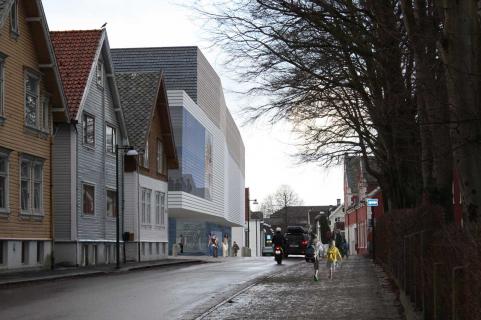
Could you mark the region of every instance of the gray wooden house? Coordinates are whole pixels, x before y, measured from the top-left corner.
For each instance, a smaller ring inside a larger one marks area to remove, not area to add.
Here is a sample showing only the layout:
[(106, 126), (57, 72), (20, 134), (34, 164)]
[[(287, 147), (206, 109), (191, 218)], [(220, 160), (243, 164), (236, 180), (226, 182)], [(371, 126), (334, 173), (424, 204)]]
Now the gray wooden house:
[[(86, 265), (115, 262), (116, 218), (120, 211), (117, 207), (117, 196), (122, 197), (122, 182), (119, 183), (121, 190), (116, 190), (116, 161), (115, 146), (127, 144), (126, 129), (114, 76), (106, 30), (97, 30), (50, 32), (70, 112), (70, 124), (58, 125), (55, 129), (53, 149), (53, 198), (55, 253), (56, 263), (71, 265)], [(119, 172), (123, 172), (123, 168), (119, 167)]]

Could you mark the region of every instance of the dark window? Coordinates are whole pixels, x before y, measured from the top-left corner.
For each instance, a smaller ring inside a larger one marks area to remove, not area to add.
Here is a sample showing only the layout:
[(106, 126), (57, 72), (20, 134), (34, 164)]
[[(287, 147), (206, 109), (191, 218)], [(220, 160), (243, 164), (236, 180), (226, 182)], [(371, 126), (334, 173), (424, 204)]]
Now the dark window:
[(4, 116), (4, 73), (5, 63), (4, 58), (1, 57), (1, 53), (0, 55), (0, 116)]
[(107, 190), (107, 204), (106, 212), (107, 216), (114, 217), (118, 216), (117, 215), (117, 195), (116, 191), (112, 190)]
[(44, 242), (40, 241), (38, 241), (37, 244), (37, 262), (38, 264), (42, 264), (43, 263), (44, 249)]
[(1, 240), (0, 241), (0, 265), (1, 265), (5, 264), (5, 260), (6, 260), (5, 256), (4, 256), (7, 250), (5, 250), (4, 246), (6, 246), (6, 242)]
[(83, 214), (88, 215), (94, 215), (95, 209), (94, 211), (95, 199), (95, 187), (91, 185), (85, 184), (83, 186)]
[(89, 115), (84, 113), (83, 118), (83, 126), (84, 144), (88, 146), (93, 147), (95, 146), (95, 118)]
[(24, 264), (28, 264), (29, 250), (29, 241), (22, 241), (22, 245), (21, 250), (22, 250), (21, 255), (21, 263)]
[(104, 84), (103, 70), (103, 68), (104, 70), (102, 61), (99, 60), (97, 64), (96, 81), (98, 86), (102, 88), (103, 88)]
[(3, 154), (0, 153), (0, 209), (7, 209), (8, 189), (8, 159), (7, 155)]
[(12, 8), (10, 12), (10, 25), (11, 31), (14, 35), (18, 35), (19, 34), (18, 15), (18, 5), (17, 1), (14, 1)]

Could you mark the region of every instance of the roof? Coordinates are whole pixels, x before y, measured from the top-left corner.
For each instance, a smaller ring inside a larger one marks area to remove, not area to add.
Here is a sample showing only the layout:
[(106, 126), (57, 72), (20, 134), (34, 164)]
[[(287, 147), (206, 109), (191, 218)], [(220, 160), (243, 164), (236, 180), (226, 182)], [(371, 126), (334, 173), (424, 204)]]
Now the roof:
[(350, 188), (352, 193), (358, 193), (358, 184), (360, 172), (360, 162), (361, 158), (359, 157), (354, 157), (346, 156), (344, 160), (344, 169), (347, 180), (348, 187)]
[(75, 119), (77, 115), (91, 71), (102, 36), (103, 30), (76, 30), (72, 31), (64, 31), (50, 32), (51, 38), (53, 44), (68, 105), (71, 119)]
[(167, 90), (184, 90), (194, 102), (198, 103), (197, 98), (197, 67), (198, 65), (197, 58), (200, 51), (197, 46), (190, 46), (186, 47), (165, 47), (143, 48), (132, 48), (112, 49), (111, 51), (114, 67), (116, 72), (159, 72), (161, 69), (165, 77), (166, 87)]
[(11, 5), (14, 3), (14, 0), (0, 0), (0, 29), (1, 27), (2, 29), (3, 25), (7, 19), (10, 12)]
[(162, 134), (163, 135), (169, 165), (177, 168), (177, 158), (170, 117), (170, 113), (162, 73), (158, 72), (125, 72), (127, 73), (117, 72), (115, 76), (127, 129), (130, 144), (138, 151), (143, 152), (151, 125), (151, 123), (156, 106), (160, 106)]

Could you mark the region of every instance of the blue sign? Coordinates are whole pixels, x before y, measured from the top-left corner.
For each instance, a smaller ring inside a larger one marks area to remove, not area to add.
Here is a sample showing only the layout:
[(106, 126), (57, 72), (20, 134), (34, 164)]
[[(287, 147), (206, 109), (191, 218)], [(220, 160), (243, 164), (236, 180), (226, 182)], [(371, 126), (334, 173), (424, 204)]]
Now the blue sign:
[(377, 207), (378, 205), (378, 199), (368, 199), (370, 198), (366, 199), (367, 205), (369, 207)]

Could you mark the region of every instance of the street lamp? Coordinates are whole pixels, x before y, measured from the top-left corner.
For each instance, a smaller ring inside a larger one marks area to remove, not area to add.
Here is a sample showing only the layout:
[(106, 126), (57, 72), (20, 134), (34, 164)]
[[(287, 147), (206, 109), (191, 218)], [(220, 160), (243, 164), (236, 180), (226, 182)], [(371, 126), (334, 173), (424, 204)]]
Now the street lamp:
[[(128, 150), (126, 154), (128, 156), (137, 156), (138, 152), (131, 146), (119, 146), (117, 144), (115, 148), (116, 152), (116, 208), (117, 212), (116, 217), (116, 268), (119, 269), (120, 267), (120, 222), (119, 215), (120, 211), (119, 182), (119, 150)], [(122, 222), (123, 220), (123, 209), (122, 211)], [(125, 243), (124, 246), (125, 249)]]
[[(248, 211), (247, 220), (248, 226), (247, 247), (248, 248), (250, 248), (250, 206), (249, 204)], [(253, 202), (254, 205), (256, 205), (258, 204), (257, 199), (251, 200), (248, 199), (248, 202)]]

